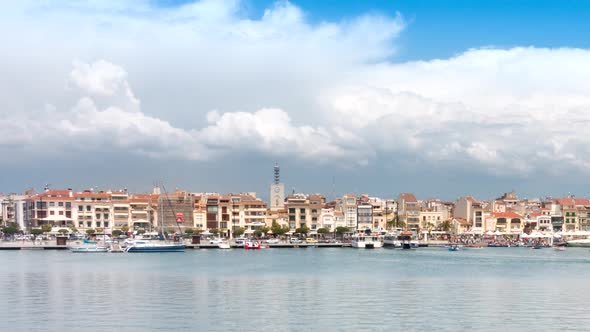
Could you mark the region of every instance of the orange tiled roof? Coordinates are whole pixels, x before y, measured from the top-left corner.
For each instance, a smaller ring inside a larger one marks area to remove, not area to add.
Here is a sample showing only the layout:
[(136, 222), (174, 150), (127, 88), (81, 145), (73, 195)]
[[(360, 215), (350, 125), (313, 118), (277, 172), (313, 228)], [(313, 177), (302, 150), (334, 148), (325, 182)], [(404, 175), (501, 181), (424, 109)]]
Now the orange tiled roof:
[(522, 216), (514, 212), (501, 212), (499, 213), (494, 213), (493, 216), (495, 218), (522, 218)]

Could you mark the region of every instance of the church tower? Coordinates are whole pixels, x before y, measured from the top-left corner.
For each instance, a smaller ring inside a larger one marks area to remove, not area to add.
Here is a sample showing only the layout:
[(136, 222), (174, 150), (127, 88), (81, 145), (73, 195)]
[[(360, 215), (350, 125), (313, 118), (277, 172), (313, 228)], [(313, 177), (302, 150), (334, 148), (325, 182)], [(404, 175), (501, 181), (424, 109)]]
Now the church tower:
[(274, 181), (270, 187), (270, 210), (276, 210), (284, 208), (285, 193), (284, 190), (284, 184), (280, 183), (280, 168), (277, 163), (275, 163), (274, 170)]

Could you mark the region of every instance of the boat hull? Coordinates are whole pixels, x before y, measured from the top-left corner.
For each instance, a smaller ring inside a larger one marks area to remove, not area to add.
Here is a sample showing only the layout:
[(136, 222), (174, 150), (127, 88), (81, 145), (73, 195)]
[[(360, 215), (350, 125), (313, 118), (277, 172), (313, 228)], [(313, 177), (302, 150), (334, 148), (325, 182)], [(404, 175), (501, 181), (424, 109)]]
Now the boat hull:
[(172, 252), (184, 252), (185, 250), (185, 246), (183, 245), (169, 245), (161, 246), (155, 245), (153, 246), (132, 246), (127, 248), (127, 252), (130, 253), (151, 253)]
[(573, 240), (575, 241), (567, 241), (566, 243), (568, 247), (582, 247), (586, 248), (590, 247), (590, 241), (579, 241)]
[(108, 248), (104, 247), (70, 247), (69, 250), (74, 253), (103, 253), (108, 252)]

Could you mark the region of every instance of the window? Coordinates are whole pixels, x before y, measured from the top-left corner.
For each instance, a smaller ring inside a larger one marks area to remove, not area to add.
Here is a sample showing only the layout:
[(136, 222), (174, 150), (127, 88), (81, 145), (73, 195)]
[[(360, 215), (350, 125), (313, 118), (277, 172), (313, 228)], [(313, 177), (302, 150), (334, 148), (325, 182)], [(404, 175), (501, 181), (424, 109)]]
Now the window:
[(316, 209), (312, 209), (311, 212), (311, 213), (315, 213), (313, 214), (317, 213), (317, 210)]
[(92, 222), (91, 221), (87, 221), (87, 226), (89, 229), (92, 225)]
[(300, 213), (304, 213), (303, 214), (305, 213), (305, 208), (300, 208)]
[(64, 205), (64, 202), (58, 202), (58, 206), (61, 207), (65, 206)]
[(78, 205), (78, 209), (81, 213), (84, 209), (84, 208), (81, 204), (79, 207)]
[(101, 227), (101, 222), (98, 222), (96, 223), (97, 227)]
[(104, 222), (104, 227), (107, 228), (109, 227), (109, 222), (107, 221)]
[(50, 215), (54, 215), (55, 213), (55, 211), (51, 210), (50, 213)]
[(71, 208), (71, 202), (66, 202), (65, 205), (66, 208)]
[(56, 206), (55, 205), (55, 202), (49, 202), (49, 206), (52, 207)]
[(108, 219), (109, 218), (109, 214), (107, 213), (106, 212), (103, 216), (104, 219)]
[(290, 215), (289, 217), (289, 221), (295, 221), (296, 219), (294, 215)]
[(86, 211), (91, 211), (91, 206), (89, 205), (86, 206)]
[(101, 216), (102, 215), (97, 213), (95, 216), (96, 216), (96, 219), (100, 219)]
[(64, 211), (58, 211), (59, 216), (60, 215), (63, 215), (64, 213)]
[(289, 208), (289, 212), (290, 214), (294, 214), (295, 212), (295, 208)]
[(303, 215), (301, 215), (300, 218), (300, 220), (305, 220), (305, 216)]

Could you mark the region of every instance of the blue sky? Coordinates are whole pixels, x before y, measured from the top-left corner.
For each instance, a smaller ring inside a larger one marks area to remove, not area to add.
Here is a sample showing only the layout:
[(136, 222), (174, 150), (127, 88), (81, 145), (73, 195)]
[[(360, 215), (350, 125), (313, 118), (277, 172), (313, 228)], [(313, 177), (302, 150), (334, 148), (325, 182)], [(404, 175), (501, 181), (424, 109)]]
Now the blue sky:
[[(505, 48), (520, 46), (553, 47), (572, 47), (589, 48), (590, 44), (587, 34), (590, 29), (590, 20), (587, 15), (590, 11), (590, 2), (581, 0), (388, 0), (300, 0), (291, 2), (302, 8), (310, 20), (317, 22), (329, 20), (344, 20), (353, 18), (361, 13), (375, 13), (392, 15), (398, 12), (404, 16), (408, 24), (397, 45), (398, 51), (395, 60), (425, 60), (450, 57), (467, 49), (491, 46)], [(248, 0), (242, 4), (246, 17), (260, 17), (265, 9), (274, 4), (274, 0)], [(158, 4), (166, 7), (177, 6), (191, 2), (187, 0), (155, 0)]]
[(421, 197), (452, 199), (468, 193), (485, 199), (513, 189), (525, 197), (572, 194), (589, 197), (590, 137), (586, 134), (590, 111), (590, 39), (589, 1), (335, 1), (207, 0), (51, 1), (28, 0), (4, 4), (0, 14), (0, 37), (5, 47), (0, 57), (0, 171), (0, 192), (19, 192), (28, 187), (42, 188), (46, 182), (58, 187), (146, 190), (156, 181), (193, 191), (224, 192), (257, 191), (265, 198), (275, 160), (281, 164), (286, 189), (301, 192), (365, 193), (390, 197), (409, 190)]

